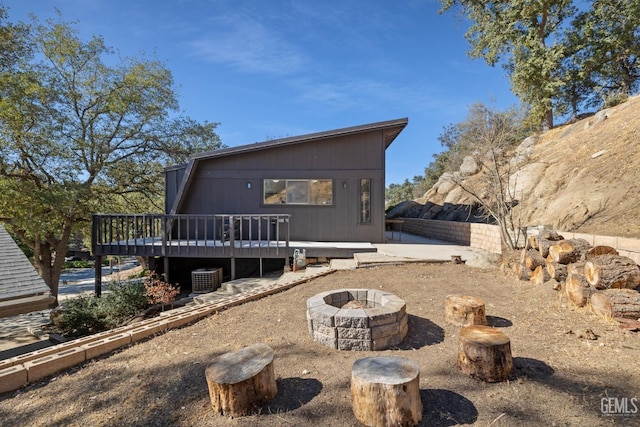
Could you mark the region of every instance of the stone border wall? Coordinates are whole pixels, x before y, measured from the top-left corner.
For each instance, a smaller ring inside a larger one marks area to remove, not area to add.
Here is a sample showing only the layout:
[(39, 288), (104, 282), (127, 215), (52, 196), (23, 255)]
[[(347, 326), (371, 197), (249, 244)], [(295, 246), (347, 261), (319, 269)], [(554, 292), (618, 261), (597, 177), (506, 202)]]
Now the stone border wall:
[(593, 246), (604, 245), (615, 248), (619, 253), (619, 255), (627, 257), (640, 264), (640, 239), (610, 236), (606, 236), (573, 232), (557, 231), (566, 239), (580, 238), (585, 240)]
[[(423, 219), (417, 218), (401, 218), (405, 221), (402, 230), (412, 234), (442, 240), (483, 250), (493, 253), (502, 253), (499, 227), (494, 225)], [(601, 245), (611, 246), (617, 250), (621, 256), (625, 256), (640, 264), (640, 239), (569, 232), (557, 230), (566, 239), (579, 238), (584, 239), (594, 246)]]
[(291, 279), (247, 290), (237, 294), (219, 299), (218, 301), (183, 307), (163, 312), (158, 316), (129, 325), (62, 343), (0, 361), (0, 393), (12, 391), (89, 360), (111, 352), (116, 349), (167, 331), (194, 323), (222, 310), (283, 291), (314, 278), (329, 274), (335, 271), (330, 269), (313, 274), (296, 276), (293, 272)]
[(402, 230), (412, 234), (450, 242), (471, 247), (475, 249), (479, 249), (498, 254), (502, 253), (502, 248), (499, 227), (494, 225), (437, 220), (432, 220), (417, 218), (401, 218), (405, 221), (403, 225)]

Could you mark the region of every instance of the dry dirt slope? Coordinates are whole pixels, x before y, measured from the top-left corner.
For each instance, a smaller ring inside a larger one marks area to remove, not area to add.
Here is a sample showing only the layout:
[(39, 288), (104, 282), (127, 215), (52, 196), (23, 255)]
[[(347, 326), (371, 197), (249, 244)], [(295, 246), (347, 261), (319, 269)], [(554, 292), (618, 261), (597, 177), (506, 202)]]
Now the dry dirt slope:
[[(520, 204), (523, 225), (548, 225), (556, 229), (604, 235), (640, 238), (640, 96), (635, 96), (618, 106), (605, 110), (575, 123), (559, 126), (533, 140), (534, 144), (523, 143), (513, 155), (525, 160), (512, 178)], [(422, 204), (429, 202), (437, 204), (469, 204), (469, 198), (459, 190), (448, 188), (438, 183), (418, 201)]]

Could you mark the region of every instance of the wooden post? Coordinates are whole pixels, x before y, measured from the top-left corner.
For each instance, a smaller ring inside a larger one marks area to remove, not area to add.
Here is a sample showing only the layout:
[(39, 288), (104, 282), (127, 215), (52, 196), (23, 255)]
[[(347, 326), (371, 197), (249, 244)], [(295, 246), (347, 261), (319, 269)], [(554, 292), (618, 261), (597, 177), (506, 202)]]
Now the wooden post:
[(414, 426), (421, 422), (422, 416), (422, 404), (419, 391), (419, 368), (418, 364), (408, 359), (399, 357), (369, 357), (357, 360), (352, 366), (351, 391), (354, 415), (359, 421), (367, 426)]
[(445, 321), (452, 324), (460, 326), (479, 325), (487, 325), (484, 302), (479, 298), (463, 295), (448, 295), (445, 299)]
[(481, 325), (473, 325), (461, 329), (459, 339), (458, 368), (464, 373), (472, 377), (488, 382), (495, 382), (507, 380), (513, 369), (512, 357), (509, 337), (495, 328)]
[(222, 415), (241, 416), (249, 414), (255, 409), (274, 398), (277, 393), (277, 387), (273, 365), (273, 351), (268, 345), (260, 343), (232, 352), (227, 353), (217, 357), (206, 367), (205, 374), (208, 386), (211, 404), (214, 411)]
[(102, 256), (95, 256), (94, 267), (95, 271), (94, 278), (94, 285), (95, 295), (99, 298), (101, 294), (102, 270)]

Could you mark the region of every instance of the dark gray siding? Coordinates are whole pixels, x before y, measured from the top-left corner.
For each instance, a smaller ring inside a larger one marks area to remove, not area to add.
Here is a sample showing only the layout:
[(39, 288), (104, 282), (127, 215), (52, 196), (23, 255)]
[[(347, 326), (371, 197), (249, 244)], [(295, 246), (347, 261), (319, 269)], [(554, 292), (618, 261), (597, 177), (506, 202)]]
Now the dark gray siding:
[[(377, 130), (360, 134), (253, 151), (215, 158), (203, 159), (198, 162), (179, 213), (217, 213), (221, 214), (274, 213), (291, 213), (291, 240), (332, 241), (359, 241), (382, 242), (384, 238), (384, 163), (385, 148), (382, 131)], [(263, 205), (262, 200), (262, 182), (264, 178), (290, 179), (294, 178), (309, 179), (317, 178), (333, 179), (333, 206)], [(361, 178), (370, 178), (372, 182), (372, 220), (370, 224), (359, 224), (359, 182)], [(173, 189), (170, 196), (168, 184), (167, 206), (171, 206), (175, 197)], [(167, 172), (167, 181), (175, 182), (171, 172)], [(251, 183), (251, 189), (247, 188), (247, 183)]]
[(181, 182), (185, 174), (186, 166), (181, 166), (183, 167), (179, 167), (165, 170), (165, 213), (170, 213), (170, 210), (173, 205), (175, 201), (178, 190)]

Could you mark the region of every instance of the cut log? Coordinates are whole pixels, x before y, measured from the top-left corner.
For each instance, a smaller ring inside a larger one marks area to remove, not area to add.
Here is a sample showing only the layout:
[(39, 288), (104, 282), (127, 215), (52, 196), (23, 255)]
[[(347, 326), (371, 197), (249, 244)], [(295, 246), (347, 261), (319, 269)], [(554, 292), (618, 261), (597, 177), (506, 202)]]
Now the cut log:
[(484, 300), (472, 296), (462, 295), (448, 295), (445, 299), (445, 321), (452, 324), (460, 326), (479, 325), (487, 325)]
[(540, 265), (533, 271), (531, 277), (530, 282), (533, 284), (540, 286), (547, 282), (551, 277), (550, 276), (545, 266)]
[(577, 273), (569, 273), (565, 282), (565, 292), (568, 299), (570, 301), (575, 305), (579, 307), (584, 307), (589, 302), (591, 295), (597, 290), (590, 286), (584, 275)]
[(495, 382), (507, 380), (513, 369), (513, 363), (509, 337), (497, 329), (492, 327), (479, 325), (473, 325), (461, 329), (459, 337), (459, 348), (457, 365), (460, 371), (467, 375), (488, 382)]
[(366, 426), (414, 426), (420, 423), (422, 416), (422, 403), (420, 398), (419, 379), (419, 368), (418, 364), (408, 359), (400, 357), (379, 356), (360, 359), (353, 364), (350, 390), (352, 398), (354, 416)]
[(206, 367), (205, 375), (209, 390), (210, 399), (213, 410), (219, 414), (233, 416), (241, 416), (249, 414), (276, 396), (277, 388), (273, 365), (273, 351), (267, 344), (256, 344), (237, 351), (227, 353), (217, 357)]
[(564, 282), (567, 279), (568, 269), (567, 265), (561, 264), (554, 262), (552, 262), (545, 265), (550, 277), (560, 283)]
[(564, 237), (560, 235), (554, 231), (548, 230), (542, 230), (538, 235), (535, 242), (536, 246), (531, 247), (537, 248), (541, 255), (545, 258), (548, 256), (549, 248), (554, 244), (559, 241), (564, 240)]
[(584, 275), (584, 263), (582, 262), (577, 262), (573, 263), (567, 264), (567, 274), (576, 273), (583, 275)]
[(594, 256), (590, 261), (585, 262), (585, 275), (589, 283), (597, 289), (624, 288), (629, 289), (633, 289), (640, 285), (640, 270), (637, 264), (631, 259), (623, 256), (606, 254), (604, 255)]
[(536, 270), (536, 268), (540, 266), (545, 266), (546, 262), (545, 258), (541, 255), (539, 251), (534, 249), (529, 249), (526, 254), (525, 259), (525, 265), (532, 271)]
[(602, 245), (598, 245), (600, 246), (595, 246), (589, 249), (584, 253), (583, 257), (583, 261), (590, 261), (594, 257), (601, 255), (619, 255), (618, 251), (613, 247)]
[(564, 237), (553, 230), (549, 230), (545, 229), (546, 230), (541, 230), (539, 234), (538, 233), (538, 238), (554, 241), (557, 241), (564, 240)]
[(591, 246), (585, 239), (571, 239), (569, 240), (564, 240), (557, 242), (550, 247), (549, 248), (549, 254), (554, 262), (557, 262), (561, 264), (568, 264), (580, 260), (583, 255)]
[(594, 293), (591, 297), (591, 308), (594, 313), (606, 319), (613, 318), (640, 319), (640, 292), (630, 289), (608, 289)]
[(524, 263), (517, 263), (513, 265), (513, 270), (519, 280), (525, 281), (529, 281), (532, 273), (533, 272), (529, 269), (528, 269)]

